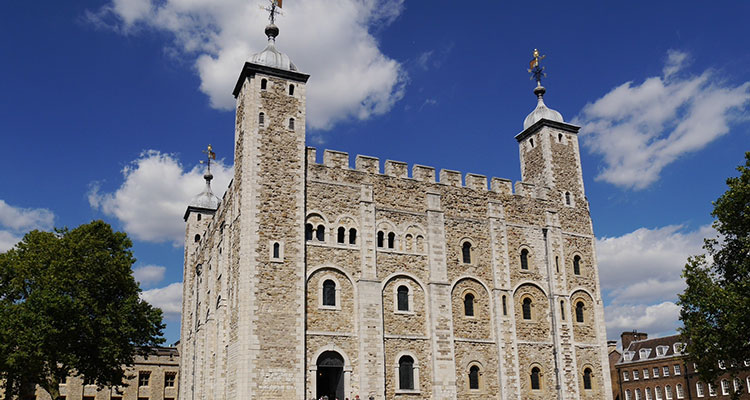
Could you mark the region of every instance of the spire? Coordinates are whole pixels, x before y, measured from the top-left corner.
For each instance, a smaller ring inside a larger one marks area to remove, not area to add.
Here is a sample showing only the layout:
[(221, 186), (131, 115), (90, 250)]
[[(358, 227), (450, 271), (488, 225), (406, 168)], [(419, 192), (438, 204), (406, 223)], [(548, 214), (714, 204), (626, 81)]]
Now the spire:
[(270, 6), (261, 8), (269, 12), (269, 19), (270, 23), (265, 27), (265, 33), (268, 39), (268, 43), (264, 50), (253, 55), (249, 61), (252, 63), (292, 71), (297, 71), (297, 67), (291, 61), (287, 55), (276, 49), (275, 44), (275, 40), (279, 33), (279, 29), (275, 24), (276, 15), (282, 14), (280, 11), (282, 0), (270, 0)]
[(538, 50), (534, 48), (533, 56), (527, 71), (532, 74), (531, 78), (536, 80), (537, 85), (533, 92), (536, 95), (538, 100), (536, 108), (525, 118), (523, 126), (524, 130), (540, 120), (545, 119), (560, 122), (564, 122), (562, 115), (555, 110), (549, 108), (544, 104), (543, 97), (547, 90), (541, 85), (541, 79), (547, 75), (544, 71), (544, 67), (540, 65), (540, 61), (546, 57), (546, 55), (540, 55)]
[(188, 208), (195, 208), (216, 210), (218, 208), (220, 201), (218, 197), (214, 195), (211, 189), (211, 181), (213, 178), (210, 168), (211, 164), (211, 160), (215, 160), (216, 154), (212, 151), (212, 147), (209, 143), (208, 148), (202, 152), (206, 155), (206, 160), (201, 160), (200, 163), (206, 165), (206, 173), (203, 175), (206, 183), (203, 191), (192, 199)]

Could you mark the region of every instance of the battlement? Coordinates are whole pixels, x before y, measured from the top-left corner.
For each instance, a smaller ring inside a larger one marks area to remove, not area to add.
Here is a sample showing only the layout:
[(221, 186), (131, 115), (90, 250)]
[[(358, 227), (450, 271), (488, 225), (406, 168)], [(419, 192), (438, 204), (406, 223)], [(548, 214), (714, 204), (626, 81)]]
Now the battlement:
[(477, 191), (489, 191), (504, 195), (514, 195), (544, 199), (549, 198), (550, 189), (546, 187), (539, 187), (533, 184), (519, 181), (513, 185), (510, 179), (494, 177), (489, 179), (483, 175), (471, 173), (466, 173), (463, 177), (460, 171), (440, 169), (436, 179), (436, 168), (417, 164), (411, 165), (411, 174), (409, 174), (409, 165), (403, 161), (385, 160), (383, 170), (381, 171), (379, 158), (362, 155), (356, 155), (353, 170), (350, 166), (350, 158), (348, 153), (344, 152), (326, 149), (323, 153), (323, 164), (317, 163), (317, 149), (313, 147), (306, 147), (306, 156), (308, 165), (322, 165), (329, 168), (351, 170), (374, 175), (381, 175), (405, 179), (411, 179), (421, 182), (468, 188)]

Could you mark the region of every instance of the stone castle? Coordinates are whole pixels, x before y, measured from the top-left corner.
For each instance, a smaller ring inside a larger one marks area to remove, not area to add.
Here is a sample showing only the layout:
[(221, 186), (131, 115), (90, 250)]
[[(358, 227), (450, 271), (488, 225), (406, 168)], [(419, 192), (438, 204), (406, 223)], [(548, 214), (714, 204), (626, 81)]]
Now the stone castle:
[(437, 181), (435, 168), (387, 160), (382, 171), (377, 157), (357, 156), (352, 170), (348, 153), (326, 150), (319, 164), (316, 149), (305, 147), (306, 76), (274, 45), (279, 29), (273, 23), (266, 28), (268, 46), (244, 64), (233, 93), (236, 98), (234, 177), (222, 199), (212, 194), (210, 169), (206, 176), (206, 189), (187, 207), (181, 343), (180, 400), (211, 399), (355, 399), (612, 399), (605, 329), (591, 219), (583, 184), (576, 126), (564, 122), (561, 115), (545, 106), (541, 84), (535, 90), (539, 105), (524, 121), (524, 130), (516, 136), (521, 160), (522, 183), (492, 177), (475, 175), (440, 169)]

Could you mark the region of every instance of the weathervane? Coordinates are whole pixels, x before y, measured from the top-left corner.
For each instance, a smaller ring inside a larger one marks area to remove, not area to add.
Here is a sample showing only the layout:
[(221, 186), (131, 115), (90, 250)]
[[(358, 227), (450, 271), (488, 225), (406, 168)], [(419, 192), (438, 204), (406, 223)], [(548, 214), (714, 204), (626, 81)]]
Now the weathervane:
[(280, 10), (277, 10), (277, 8), (282, 8), (282, 1), (284, 0), (268, 0), (270, 1), (270, 5), (269, 7), (265, 7), (261, 6), (261, 10), (262, 9), (268, 12), (269, 12), (269, 20), (272, 25), (275, 23), (275, 16), (278, 15), (283, 15)]
[(544, 67), (540, 66), (540, 61), (546, 57), (546, 55), (540, 55), (538, 49), (534, 49), (533, 54), (533, 58), (530, 62), (528, 72), (532, 74), (531, 79), (536, 79), (538, 86), (541, 86), (541, 78), (546, 77), (546, 73), (544, 73)]
[(209, 143), (207, 149), (202, 151), (207, 157), (206, 161), (202, 160), (201, 159), (200, 164), (206, 164), (207, 166), (207, 170), (206, 174), (207, 176), (211, 175), (210, 169), (211, 161), (211, 160), (215, 160), (216, 156), (216, 154), (212, 151), (212, 147)]

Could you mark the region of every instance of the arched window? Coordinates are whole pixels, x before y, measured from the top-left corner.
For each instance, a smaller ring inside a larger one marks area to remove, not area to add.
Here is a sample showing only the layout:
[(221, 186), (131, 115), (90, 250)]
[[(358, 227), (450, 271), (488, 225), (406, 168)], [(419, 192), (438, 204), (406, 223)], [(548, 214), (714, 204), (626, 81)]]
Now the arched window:
[(580, 301), (576, 303), (576, 322), (583, 323), (584, 321), (584, 302)]
[(402, 285), (398, 287), (397, 292), (397, 307), (399, 311), (409, 311), (409, 290), (407, 286)]
[(660, 386), (656, 386), (654, 389), (655, 399), (658, 400), (663, 400), (663, 396), (662, 389)]
[(399, 389), (414, 389), (414, 378), (413, 374), (414, 366), (414, 362), (413, 358), (407, 355), (403, 355), (399, 360)]
[(395, 246), (395, 233), (391, 232), (388, 235), (388, 247), (389, 249), (393, 249)]
[(471, 262), (471, 243), (467, 241), (463, 243), (462, 248), (462, 257), (463, 263), (468, 264), (472, 263)]
[(505, 295), (503, 295), (502, 298), (502, 305), (503, 315), (507, 315), (507, 299)]
[(261, 90), (266, 90), (267, 88), (267, 80), (265, 79), (261, 79)]
[(528, 320), (532, 319), (531, 318), (531, 310), (532, 300), (529, 298), (525, 298), (523, 301), (522, 305), (522, 309), (523, 319)]
[(534, 390), (540, 390), (540, 370), (538, 367), (534, 367), (531, 371), (530, 379), (531, 383), (531, 389)]
[(630, 389), (627, 389), (625, 392), (625, 400), (632, 400), (632, 397)]
[(562, 134), (558, 134), (558, 142), (561, 142), (562, 140), (563, 135)]
[(337, 231), (337, 242), (343, 244), (345, 241), (345, 235), (346, 231), (344, 227), (339, 227)]
[(200, 235), (198, 234), (197, 233), (194, 237), (194, 241), (196, 242), (200, 241)]
[(273, 246), (273, 258), (274, 258), (278, 259), (280, 256), (280, 244), (278, 243), (274, 243)]
[(672, 388), (670, 385), (666, 385), (664, 389), (665, 393), (665, 396), (667, 400), (673, 400), (673, 395)]
[(684, 396), (684, 390), (681, 384), (677, 384), (675, 387), (676, 395), (678, 399), (682, 399)]
[(289, 95), (294, 95), (294, 90), (295, 88), (293, 84), (290, 84), (289, 87)]
[(571, 196), (569, 192), (567, 192), (566, 191), (565, 196), (566, 205), (571, 205)]
[(316, 238), (317, 240), (322, 242), (325, 241), (325, 229), (324, 225), (320, 224), (322, 225), (318, 225), (316, 231)]
[(464, 303), (464, 312), (465, 316), (474, 316), (474, 295), (470, 293), (465, 294)]
[(289, 124), (288, 126), (289, 130), (294, 130), (295, 128), (295, 122), (294, 118), (290, 118), (289, 120)]
[(201, 221), (202, 217), (201, 214), (197, 214), (197, 221)]
[(260, 127), (263, 127), (264, 125), (265, 114), (262, 111), (260, 114), (259, 112), (258, 122)]
[(305, 226), (305, 240), (309, 241), (312, 240), (313, 236), (313, 226), (311, 223), (307, 223)]
[(589, 368), (585, 368), (583, 374), (583, 379), (584, 389), (588, 390), (592, 389), (591, 376), (592, 370)]
[(580, 265), (581, 257), (577, 255), (576, 255), (573, 260), (573, 270), (575, 275), (580, 275)]
[(642, 400), (642, 393), (640, 388), (636, 388), (635, 393), (635, 399), (638, 400)]
[(647, 387), (645, 390), (646, 400), (653, 400), (652, 393), (652, 391), (650, 387)]
[(562, 300), (560, 301), (561, 319), (564, 320), (565, 320), (565, 314), (564, 301)]
[(413, 236), (411, 234), (407, 234), (405, 237), (405, 239), (404, 250), (408, 251), (412, 251), (413, 240)]
[(383, 248), (382, 247), (384, 246), (384, 232), (382, 231), (378, 231), (377, 236), (377, 247)]
[(526, 248), (521, 251), (520, 259), (521, 263), (521, 269), (526, 270), (528, 270), (528, 258), (529, 252)]
[(336, 283), (332, 280), (329, 279), (324, 281), (323, 286), (323, 306), (336, 306)]
[(424, 240), (423, 236), (419, 235), (416, 238), (416, 248), (415, 250), (419, 252), (423, 252), (424, 250), (423, 246), (424, 244)]
[(352, 245), (356, 244), (357, 234), (357, 230), (354, 228), (350, 228), (349, 231), (349, 244)]
[(475, 365), (470, 368), (469, 373), (469, 389), (478, 390), (479, 388), (479, 367)]

